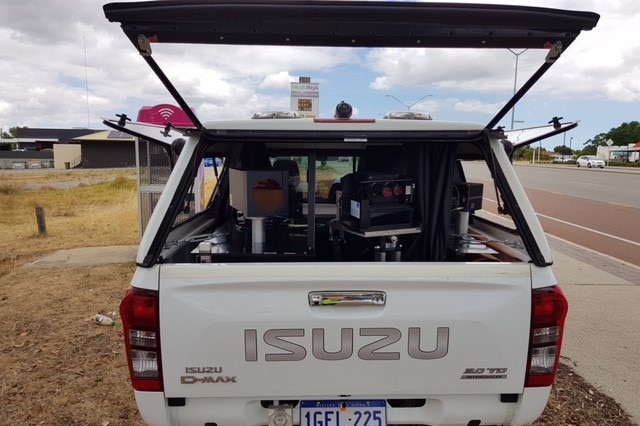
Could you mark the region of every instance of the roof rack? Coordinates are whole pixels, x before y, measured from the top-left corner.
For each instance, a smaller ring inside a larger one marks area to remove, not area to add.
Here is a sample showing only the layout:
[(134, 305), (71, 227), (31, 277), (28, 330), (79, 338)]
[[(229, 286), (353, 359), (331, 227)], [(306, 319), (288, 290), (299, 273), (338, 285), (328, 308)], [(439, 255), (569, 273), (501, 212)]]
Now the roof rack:
[(291, 111), (271, 111), (269, 112), (258, 112), (253, 115), (251, 119), (292, 119), (303, 118), (295, 112)]
[(387, 119), (394, 119), (415, 120), (432, 120), (432, 116), (428, 113), (424, 112), (401, 111), (399, 112), (389, 112), (382, 118)]

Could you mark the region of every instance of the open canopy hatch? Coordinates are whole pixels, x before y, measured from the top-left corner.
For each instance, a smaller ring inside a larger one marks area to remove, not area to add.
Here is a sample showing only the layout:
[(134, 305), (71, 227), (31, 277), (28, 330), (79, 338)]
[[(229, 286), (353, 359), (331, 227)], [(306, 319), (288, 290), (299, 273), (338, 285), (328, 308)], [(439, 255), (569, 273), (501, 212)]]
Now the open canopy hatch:
[(124, 32), (199, 130), (203, 130), (203, 125), (152, 57), (152, 43), (177, 43), (249, 45), (355, 47), (374, 48), (478, 48), (547, 49), (548, 53), (543, 63), (485, 127), (491, 131), (497, 124), (559, 57), (583, 30), (592, 30), (600, 16), (594, 13), (534, 7), (476, 4), (353, 1), (243, 0), (238, 1), (208, 0), (171, 1), (111, 3), (104, 6), (105, 15), (111, 22), (119, 22)]
[(597, 23), (598, 14), (531, 7), (473, 4), (390, 2), (344, 1), (276, 1), (244, 0), (236, 1), (161, 1), (107, 4), (104, 8), (106, 16), (110, 21), (120, 22), (125, 33), (145, 53), (147, 48), (138, 45), (138, 36), (143, 35), (153, 42), (166, 43), (181, 43), (373, 47), (544, 48), (559, 41), (567, 48), (582, 30), (589, 30)]

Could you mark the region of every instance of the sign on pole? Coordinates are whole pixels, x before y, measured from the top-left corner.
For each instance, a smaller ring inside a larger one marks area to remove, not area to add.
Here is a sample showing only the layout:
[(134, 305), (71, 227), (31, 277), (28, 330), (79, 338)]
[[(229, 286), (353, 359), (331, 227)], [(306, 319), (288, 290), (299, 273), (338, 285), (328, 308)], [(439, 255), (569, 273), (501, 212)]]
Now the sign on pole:
[(609, 138), (606, 142), (607, 146), (609, 147), (608, 154), (607, 163), (607, 167), (609, 166), (611, 155), (611, 151), (610, 147), (613, 145), (613, 141), (610, 139)]
[(315, 118), (319, 116), (319, 84), (310, 82), (310, 78), (300, 77), (300, 82), (291, 82), (291, 110), (298, 113), (301, 116), (305, 118)]

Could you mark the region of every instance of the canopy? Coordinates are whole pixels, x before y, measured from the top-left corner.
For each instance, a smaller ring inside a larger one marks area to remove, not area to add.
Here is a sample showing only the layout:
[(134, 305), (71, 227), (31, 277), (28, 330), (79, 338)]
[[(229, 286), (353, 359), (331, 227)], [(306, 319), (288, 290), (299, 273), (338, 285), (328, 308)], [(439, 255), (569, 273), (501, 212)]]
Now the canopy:
[(499, 5), (413, 2), (244, 0), (236, 1), (206, 0), (160, 1), (106, 4), (103, 8), (109, 21), (120, 22), (125, 33), (138, 46), (138, 35), (145, 35), (151, 42), (263, 45), (343, 46), (350, 47), (446, 47), (469, 48), (549, 48), (554, 42), (561, 42), (566, 49), (582, 30), (591, 30), (600, 18), (594, 13), (543, 8)]

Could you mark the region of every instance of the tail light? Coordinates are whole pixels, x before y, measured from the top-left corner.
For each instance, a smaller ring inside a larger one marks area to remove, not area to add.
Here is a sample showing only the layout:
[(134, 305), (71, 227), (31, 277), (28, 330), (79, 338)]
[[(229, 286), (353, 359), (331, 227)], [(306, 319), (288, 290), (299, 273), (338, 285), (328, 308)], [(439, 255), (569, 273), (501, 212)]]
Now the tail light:
[(127, 291), (120, 305), (120, 313), (123, 324), (126, 350), (130, 375), (134, 389), (141, 391), (163, 391), (161, 368), (160, 343), (159, 328), (159, 300), (157, 291), (138, 289), (131, 286)]
[(556, 286), (533, 290), (532, 301), (532, 316), (528, 359), (529, 359), (526, 381), (526, 387), (541, 387), (553, 385), (558, 366), (565, 320), (568, 310), (568, 303), (560, 288)]

